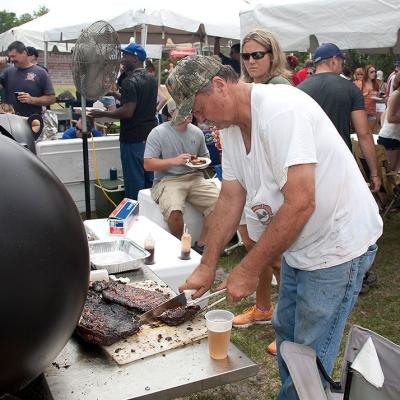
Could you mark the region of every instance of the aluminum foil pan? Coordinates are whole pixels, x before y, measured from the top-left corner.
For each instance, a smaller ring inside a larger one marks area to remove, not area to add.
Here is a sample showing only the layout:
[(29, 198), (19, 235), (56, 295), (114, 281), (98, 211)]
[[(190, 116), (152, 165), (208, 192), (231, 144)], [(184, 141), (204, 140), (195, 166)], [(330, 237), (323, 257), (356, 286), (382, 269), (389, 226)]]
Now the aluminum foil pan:
[(127, 239), (118, 239), (120, 240), (102, 241), (91, 241), (88, 243), (89, 247), (91, 266), (95, 269), (105, 269), (110, 273), (116, 273), (139, 269), (144, 265), (144, 260), (150, 253), (132, 241)]

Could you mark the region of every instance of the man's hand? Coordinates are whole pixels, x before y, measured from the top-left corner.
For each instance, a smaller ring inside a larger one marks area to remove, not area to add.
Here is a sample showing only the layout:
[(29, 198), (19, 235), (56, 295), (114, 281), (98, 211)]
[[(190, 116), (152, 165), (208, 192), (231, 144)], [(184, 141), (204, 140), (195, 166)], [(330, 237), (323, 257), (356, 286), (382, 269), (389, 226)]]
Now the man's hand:
[(373, 192), (378, 192), (381, 186), (381, 180), (379, 176), (375, 175), (374, 176), (370, 176), (370, 190)]
[[(227, 302), (230, 303), (237, 302), (244, 298), (249, 296), (255, 292), (258, 284), (259, 278), (258, 274), (247, 268), (242, 264), (238, 264), (233, 270), (229, 276), (226, 282), (227, 291), (226, 294)], [(222, 285), (217, 289), (221, 289), (224, 287)]]
[(189, 154), (184, 153), (184, 154), (179, 155), (176, 157), (171, 159), (172, 164), (176, 166), (183, 165), (185, 165), (191, 159), (191, 155)]
[(215, 278), (215, 269), (205, 264), (201, 263), (193, 272), (188, 278), (184, 284), (179, 287), (179, 291), (183, 293), (183, 290), (193, 289), (197, 291), (191, 295), (193, 299), (199, 298), (210, 289)]
[(18, 92), (18, 94), (17, 98), (20, 103), (31, 104), (33, 104), (33, 100), (32, 96), (28, 93), (24, 92)]
[(92, 110), (88, 113), (88, 117), (93, 118), (99, 118), (105, 116), (106, 116), (106, 112), (101, 110)]

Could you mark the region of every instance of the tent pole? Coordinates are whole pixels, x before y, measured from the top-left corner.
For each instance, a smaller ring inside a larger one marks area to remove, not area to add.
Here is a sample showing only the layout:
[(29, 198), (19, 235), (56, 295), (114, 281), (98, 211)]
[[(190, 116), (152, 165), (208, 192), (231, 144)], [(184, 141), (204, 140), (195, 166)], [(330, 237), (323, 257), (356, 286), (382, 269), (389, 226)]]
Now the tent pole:
[(161, 85), (161, 68), (162, 56), (162, 52), (161, 50), (161, 55), (159, 60), (158, 69), (158, 84)]
[(45, 45), (44, 48), (44, 65), (47, 69), (48, 67), (48, 41), (45, 41), (44, 44)]
[(146, 48), (147, 40), (147, 26), (146, 24), (142, 24), (141, 40), (142, 44), (141, 42), (143, 48)]

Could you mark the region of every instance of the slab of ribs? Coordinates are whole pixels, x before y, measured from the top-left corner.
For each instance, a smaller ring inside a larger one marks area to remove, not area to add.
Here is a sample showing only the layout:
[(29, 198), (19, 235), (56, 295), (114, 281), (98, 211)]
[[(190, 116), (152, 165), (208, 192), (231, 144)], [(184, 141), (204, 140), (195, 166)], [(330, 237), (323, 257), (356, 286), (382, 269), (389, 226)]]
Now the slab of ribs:
[[(78, 335), (88, 342), (100, 345), (107, 346), (138, 332), (142, 323), (137, 321), (137, 316), (156, 307), (169, 299), (169, 296), (158, 292), (143, 289), (117, 282), (105, 282), (95, 282), (89, 289), (88, 294), (81, 317), (76, 330)], [(158, 319), (168, 325), (174, 326), (179, 325), (193, 318), (199, 310), (199, 307), (181, 307), (164, 312)]]

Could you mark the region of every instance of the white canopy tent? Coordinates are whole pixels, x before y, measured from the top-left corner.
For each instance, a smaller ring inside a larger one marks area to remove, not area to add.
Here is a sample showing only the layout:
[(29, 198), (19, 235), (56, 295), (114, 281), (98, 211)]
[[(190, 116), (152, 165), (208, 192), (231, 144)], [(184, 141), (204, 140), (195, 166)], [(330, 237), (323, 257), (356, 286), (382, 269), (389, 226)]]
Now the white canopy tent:
[(21, 40), (26, 46), (33, 46), (40, 50), (46, 50), (46, 41), (50, 49), (55, 45), (61, 51), (67, 51), (71, 48), (62, 43), (58, 36), (53, 40), (46, 39), (45, 34), (46, 30), (54, 29), (65, 25), (71, 20), (75, 24), (79, 24), (87, 26), (91, 23), (101, 19), (105, 20), (116, 15), (119, 15), (122, 11), (127, 9), (127, 3), (121, 2), (117, 2), (110, 11), (110, 7), (97, 7), (89, 2), (84, 2), (76, 0), (69, 0), (68, 7), (64, 4), (61, 8), (56, 8), (50, 11), (46, 14), (22, 25), (13, 28), (1, 34), (0, 35), (0, 48), (3, 52), (10, 43), (16, 40)]
[[(20, 25), (0, 34), (0, 50), (5, 51), (10, 43), (17, 40), (22, 42), (28, 46), (32, 46), (39, 50), (45, 50), (44, 37), (44, 33), (45, 27), (55, 26), (56, 21), (54, 19), (52, 14), (48, 13), (24, 24)], [(55, 44), (60, 51), (66, 51), (67, 49), (65, 44), (49, 43), (51, 49)]]
[(358, 0), (354, 1), (342, 0), (306, 0), (294, 3), (290, 0), (284, 1), (271, 1), (258, 3), (253, 9), (240, 13), (241, 37), (256, 27), (262, 27), (274, 33), (285, 51), (303, 51), (312, 50), (324, 42), (332, 42), (342, 49), (361, 49), (373, 52), (386, 51), (391, 48), (395, 54), (400, 52), (399, 38), (400, 18), (400, 0)]
[[(134, 7), (125, 5), (118, 14), (113, 7), (113, 16), (103, 17), (119, 32), (126, 35), (121, 37), (121, 41), (126, 42), (126, 37), (134, 36), (137, 42), (155, 44), (165, 44), (168, 37), (175, 43), (180, 43), (206, 40), (209, 35), (238, 40), (240, 36), (240, 30), (239, 11), (250, 8), (250, 0), (224, 0), (220, 1), (210, 0), (205, 0), (198, 2), (183, 2), (179, 0), (171, 0), (167, 3), (163, 0), (141, 0), (136, 2)], [(75, 41), (83, 29), (96, 20), (90, 13), (84, 21), (68, 25), (45, 30), (44, 38), (47, 41)]]

